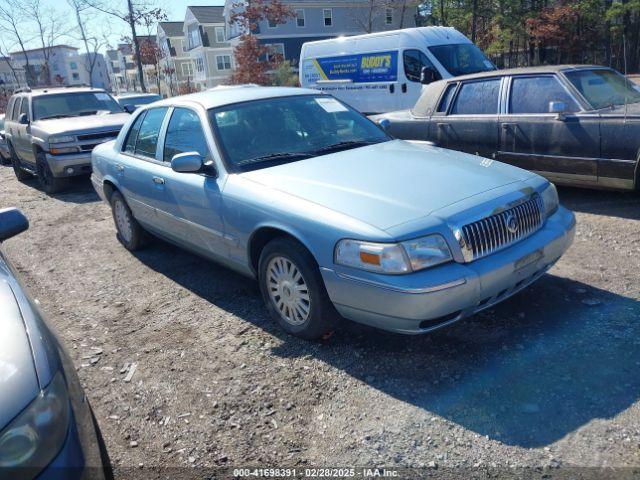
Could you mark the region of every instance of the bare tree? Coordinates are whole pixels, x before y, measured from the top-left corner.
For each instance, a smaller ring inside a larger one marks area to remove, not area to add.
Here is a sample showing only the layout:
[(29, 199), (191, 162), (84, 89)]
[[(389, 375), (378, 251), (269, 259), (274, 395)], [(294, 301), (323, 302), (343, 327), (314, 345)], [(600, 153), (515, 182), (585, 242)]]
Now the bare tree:
[(361, 29), (368, 33), (374, 32), (375, 23), (378, 18), (386, 15), (386, 9), (395, 7), (393, 0), (368, 0), (361, 6), (350, 9), (350, 14), (352, 18)]
[(162, 9), (154, 7), (151, 0), (126, 0), (126, 6), (119, 8), (107, 0), (81, 0), (87, 5), (99, 11), (107, 14), (126, 22), (129, 26), (131, 33), (131, 38), (138, 74), (138, 80), (143, 92), (147, 92), (144, 76), (143, 66), (141, 58), (139, 41), (136, 26), (151, 23), (154, 18), (156, 22), (167, 18)]
[(64, 16), (59, 15), (53, 8), (45, 7), (40, 0), (22, 0), (20, 3), (26, 15), (34, 24), (36, 28), (36, 36), (42, 52), (43, 58), (43, 65), (42, 72), (44, 76), (43, 80), (46, 85), (51, 85), (51, 75), (50, 60), (53, 47), (58, 40), (69, 33), (64, 22)]
[(84, 64), (88, 74), (90, 87), (93, 87), (93, 74), (98, 57), (98, 51), (102, 48), (108, 45), (107, 39), (94, 35), (88, 35), (87, 31), (95, 30), (96, 26), (92, 25), (90, 29), (89, 24), (93, 18), (92, 14), (94, 10), (83, 0), (66, 0), (73, 11), (78, 28), (80, 38), (85, 48), (86, 56)]
[(10, 53), (5, 44), (3, 40), (0, 40), (0, 57), (7, 65), (11, 71), (15, 81), (16, 85), (20, 86), (21, 80), (18, 75), (17, 70), (10, 57)]
[(12, 43), (11, 47), (19, 48), (25, 59), (25, 80), (28, 86), (35, 84), (35, 80), (26, 47), (28, 40), (25, 30), (25, 19), (22, 6), (18, 1), (12, 0), (6, 0), (0, 3), (0, 31), (3, 35), (3, 38), (12, 38)]

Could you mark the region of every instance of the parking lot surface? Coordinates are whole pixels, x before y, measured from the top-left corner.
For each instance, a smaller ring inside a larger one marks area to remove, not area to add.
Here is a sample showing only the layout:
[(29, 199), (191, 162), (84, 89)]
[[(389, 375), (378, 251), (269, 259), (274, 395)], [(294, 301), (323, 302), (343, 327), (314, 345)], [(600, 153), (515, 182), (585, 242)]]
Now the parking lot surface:
[(98, 200), (87, 179), (79, 179), (70, 192), (49, 197), (38, 190), (35, 181), (18, 183), (10, 167), (0, 167), (0, 207), (18, 206), (31, 220), (31, 230), (3, 244), (4, 251), (68, 348), (99, 422), (118, 478), (127, 478), (126, 467), (183, 466), (360, 466), (495, 467), (640, 466), (640, 195), (560, 188), (561, 201), (578, 215), (576, 242), (559, 264), (532, 286), (498, 306), (436, 333), (415, 338), (390, 334), (347, 323), (324, 343), (309, 343), (283, 334), (267, 315), (255, 283), (158, 240), (134, 255), (118, 244), (109, 208)]

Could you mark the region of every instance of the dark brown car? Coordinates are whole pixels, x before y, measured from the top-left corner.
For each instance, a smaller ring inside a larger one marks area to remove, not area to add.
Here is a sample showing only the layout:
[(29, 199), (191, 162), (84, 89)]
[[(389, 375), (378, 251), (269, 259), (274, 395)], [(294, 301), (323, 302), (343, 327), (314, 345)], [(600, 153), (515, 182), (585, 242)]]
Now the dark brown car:
[(640, 149), (640, 92), (639, 87), (614, 70), (595, 66), (568, 66), (564, 65), (503, 70), (452, 78), (427, 85), (413, 110), (388, 113), (372, 117), (397, 138), (430, 141), (442, 147), (476, 154), (508, 163), (536, 172), (559, 184), (627, 190), (640, 189), (639, 153)]

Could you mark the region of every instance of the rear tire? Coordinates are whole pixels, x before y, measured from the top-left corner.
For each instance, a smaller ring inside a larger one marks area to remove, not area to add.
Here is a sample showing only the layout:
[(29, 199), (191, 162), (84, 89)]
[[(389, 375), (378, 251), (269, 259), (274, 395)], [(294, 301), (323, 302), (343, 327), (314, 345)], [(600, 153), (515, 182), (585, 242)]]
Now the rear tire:
[(117, 231), (117, 237), (124, 247), (130, 251), (135, 251), (144, 246), (146, 239), (146, 233), (134, 217), (124, 198), (120, 192), (116, 191), (111, 195), (110, 202)]
[(310, 252), (298, 242), (290, 238), (281, 237), (273, 240), (266, 245), (260, 255), (258, 271), (259, 286), (268, 311), (282, 329), (290, 334), (308, 340), (318, 340), (333, 330), (339, 316), (330, 300), (316, 262)]
[(23, 182), (31, 178), (32, 176), (31, 174), (23, 169), (21, 165), (20, 159), (19, 159), (15, 150), (11, 144), (9, 144), (10, 153), (11, 157), (11, 163), (16, 177), (18, 181)]
[(38, 180), (43, 191), (48, 194), (55, 194), (67, 188), (69, 184), (69, 178), (60, 178), (54, 177), (44, 154), (42, 153), (38, 153), (36, 159), (36, 171)]

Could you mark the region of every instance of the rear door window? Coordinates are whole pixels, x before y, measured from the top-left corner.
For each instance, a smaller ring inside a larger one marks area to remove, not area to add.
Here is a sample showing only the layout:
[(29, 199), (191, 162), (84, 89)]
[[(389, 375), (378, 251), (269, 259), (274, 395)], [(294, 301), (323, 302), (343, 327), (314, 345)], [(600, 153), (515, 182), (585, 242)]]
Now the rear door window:
[(422, 69), (424, 67), (430, 67), (436, 74), (436, 80), (440, 79), (440, 76), (436, 69), (426, 55), (419, 50), (411, 49), (413, 50), (405, 50), (403, 56), (404, 68), (405, 74), (408, 80), (414, 82), (420, 82)]
[(146, 115), (141, 124), (138, 134), (135, 149), (135, 155), (155, 159), (159, 135), (165, 115), (167, 111), (166, 107), (162, 108), (155, 108), (148, 110)]
[(499, 104), (499, 96), (501, 80), (499, 78), (489, 80), (463, 83), (455, 100), (450, 114), (464, 115), (483, 114), (483, 115), (492, 114), (497, 115)]
[(563, 102), (566, 108), (565, 112), (575, 112), (579, 110), (579, 106), (569, 93), (565, 90), (556, 77), (549, 75), (544, 76), (532, 77), (517, 77), (513, 78), (511, 88), (511, 93), (509, 105), (509, 112), (515, 114), (536, 114), (549, 113), (549, 107), (551, 102)]

